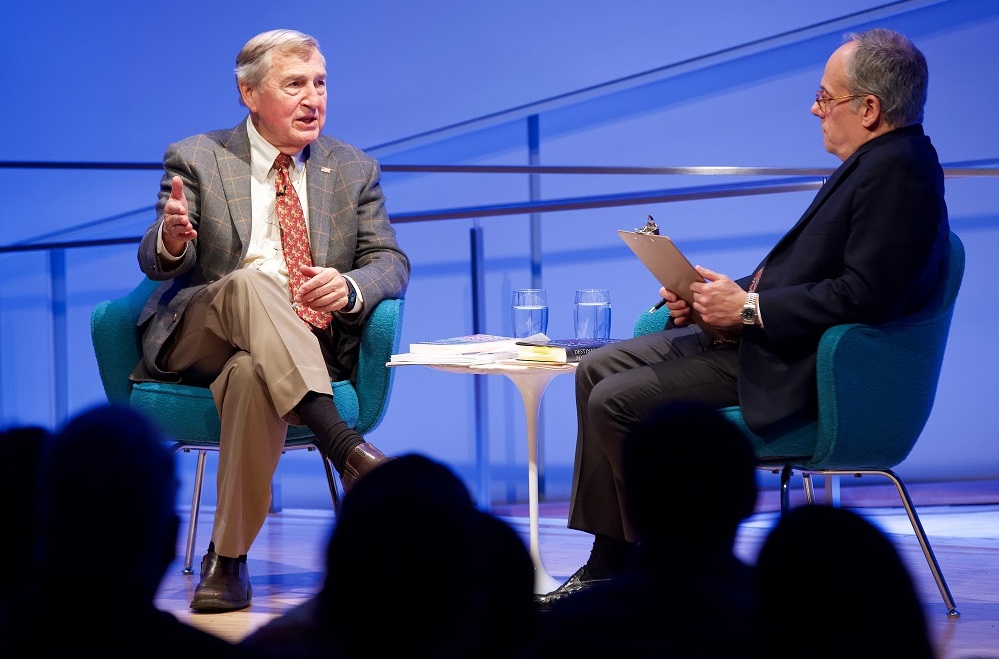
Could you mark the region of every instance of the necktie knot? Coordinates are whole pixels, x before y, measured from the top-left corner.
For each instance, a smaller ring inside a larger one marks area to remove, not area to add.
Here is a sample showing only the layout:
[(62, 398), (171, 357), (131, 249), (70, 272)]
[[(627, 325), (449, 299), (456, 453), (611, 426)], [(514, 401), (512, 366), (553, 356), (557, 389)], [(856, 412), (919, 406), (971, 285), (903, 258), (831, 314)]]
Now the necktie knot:
[(274, 162), (274, 167), (279, 170), (282, 169), (288, 169), (290, 166), (292, 161), (291, 156), (283, 153), (279, 153)]
[(292, 160), (290, 156), (280, 152), (274, 162), (274, 167), (276, 171), (275, 184), (275, 191), (278, 196), (285, 195), (291, 184), (289, 170)]

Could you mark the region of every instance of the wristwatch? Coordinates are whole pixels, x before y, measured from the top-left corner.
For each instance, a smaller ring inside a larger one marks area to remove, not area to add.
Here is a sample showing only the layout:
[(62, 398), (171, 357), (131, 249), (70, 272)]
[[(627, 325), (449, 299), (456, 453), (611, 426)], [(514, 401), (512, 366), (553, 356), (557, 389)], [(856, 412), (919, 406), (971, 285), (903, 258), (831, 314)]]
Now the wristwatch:
[(354, 307), (356, 303), (356, 291), (353, 285), (345, 277), (345, 281), (347, 285), (348, 291), (347, 304), (340, 310), (343, 312), (347, 312), (351, 311)]
[(746, 301), (741, 312), (742, 322), (747, 325), (752, 325), (756, 324), (759, 316), (758, 309), (758, 293), (748, 293), (747, 296)]

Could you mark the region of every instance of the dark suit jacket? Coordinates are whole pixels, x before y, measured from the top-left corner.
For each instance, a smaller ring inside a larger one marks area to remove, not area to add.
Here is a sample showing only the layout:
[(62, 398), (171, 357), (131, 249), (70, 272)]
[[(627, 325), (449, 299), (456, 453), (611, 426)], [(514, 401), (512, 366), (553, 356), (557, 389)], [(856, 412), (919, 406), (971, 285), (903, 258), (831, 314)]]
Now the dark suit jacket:
[[(251, 229), (250, 168), (250, 148), (245, 121), (234, 128), (192, 136), (169, 146), (164, 157), (164, 172), (157, 207), (157, 219), (147, 230), (138, 249), (139, 268), (151, 279), (165, 281), (149, 299), (137, 323), (149, 323), (143, 333), (143, 359), (132, 378), (177, 381), (178, 375), (162, 371), (155, 362), (190, 300), (200, 288), (239, 268), (248, 250)], [(411, 272), (408, 259), (398, 245), (386, 211), (378, 163), (358, 149), (332, 137), (321, 136), (306, 149), (311, 254), (315, 265), (334, 268), (351, 277), (363, 295), (364, 309), (358, 314), (334, 314), (335, 356), (356, 352), (360, 327), (371, 310), (383, 299), (403, 296)], [(162, 270), (156, 254), (157, 237), (174, 174), (182, 177), (189, 206), (189, 216), (198, 233), (175, 268)]]
[[(864, 144), (832, 174), (797, 224), (776, 245), (761, 264), (764, 269), (757, 288), (764, 327), (745, 326), (739, 348), (739, 400), (745, 420), (754, 433), (763, 434), (784, 418), (790, 426), (813, 420), (817, 412), (815, 376), (817, 346), (822, 333), (832, 325), (847, 323), (879, 324), (918, 310), (937, 281), (948, 246), (949, 225), (944, 197), (944, 180), (937, 154), (919, 124), (895, 130)], [(738, 281), (746, 289), (752, 276)]]

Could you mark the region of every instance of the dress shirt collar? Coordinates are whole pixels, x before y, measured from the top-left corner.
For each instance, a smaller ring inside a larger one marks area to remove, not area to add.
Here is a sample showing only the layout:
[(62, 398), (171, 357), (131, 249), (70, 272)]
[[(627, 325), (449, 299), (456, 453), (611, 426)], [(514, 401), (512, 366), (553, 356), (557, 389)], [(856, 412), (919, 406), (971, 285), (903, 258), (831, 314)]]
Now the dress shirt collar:
[[(249, 115), (246, 120), (246, 124), (251, 156), (251, 171), (254, 178), (262, 181), (266, 180), (280, 151), (264, 139), (256, 129)], [(304, 150), (292, 156), (292, 170), (290, 174), (293, 181), (297, 179), (304, 167), (303, 156)]]

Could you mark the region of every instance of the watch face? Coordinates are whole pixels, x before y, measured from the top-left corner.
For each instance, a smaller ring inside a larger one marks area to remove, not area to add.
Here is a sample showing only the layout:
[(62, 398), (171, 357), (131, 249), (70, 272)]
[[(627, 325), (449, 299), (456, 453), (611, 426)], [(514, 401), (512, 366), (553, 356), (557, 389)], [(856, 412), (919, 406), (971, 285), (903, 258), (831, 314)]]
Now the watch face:
[(755, 308), (748, 306), (743, 308), (742, 313), (742, 319), (746, 322), (751, 322), (755, 321), (756, 315)]

